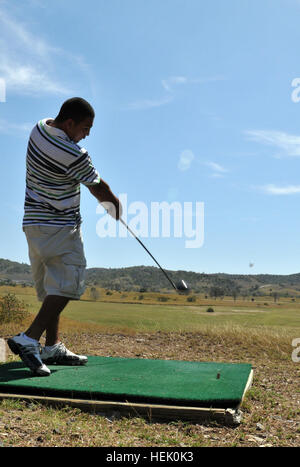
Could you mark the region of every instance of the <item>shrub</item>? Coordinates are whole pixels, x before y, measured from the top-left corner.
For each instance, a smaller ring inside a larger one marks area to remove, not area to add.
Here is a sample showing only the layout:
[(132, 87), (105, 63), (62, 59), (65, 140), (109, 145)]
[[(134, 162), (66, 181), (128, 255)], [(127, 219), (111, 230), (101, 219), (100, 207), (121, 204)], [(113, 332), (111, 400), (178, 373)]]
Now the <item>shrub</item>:
[(190, 302), (196, 302), (196, 296), (191, 296), (187, 298), (187, 301)]
[(26, 318), (29, 313), (26, 304), (18, 299), (15, 294), (10, 293), (0, 298), (0, 324), (12, 322), (20, 323)]
[(209, 307), (209, 309), (208, 307), (206, 311), (209, 313), (215, 312), (213, 311), (215, 310), (211, 307)]

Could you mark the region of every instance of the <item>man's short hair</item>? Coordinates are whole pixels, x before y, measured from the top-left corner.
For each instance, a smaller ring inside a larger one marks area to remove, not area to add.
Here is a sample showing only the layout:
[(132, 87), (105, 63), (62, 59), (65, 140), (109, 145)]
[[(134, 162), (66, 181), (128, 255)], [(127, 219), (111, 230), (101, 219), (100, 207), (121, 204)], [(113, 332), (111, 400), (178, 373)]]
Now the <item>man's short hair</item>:
[(57, 123), (61, 123), (67, 120), (67, 119), (71, 119), (77, 124), (84, 120), (84, 119), (89, 117), (94, 118), (95, 114), (93, 107), (84, 99), (79, 97), (73, 97), (64, 102), (55, 120)]

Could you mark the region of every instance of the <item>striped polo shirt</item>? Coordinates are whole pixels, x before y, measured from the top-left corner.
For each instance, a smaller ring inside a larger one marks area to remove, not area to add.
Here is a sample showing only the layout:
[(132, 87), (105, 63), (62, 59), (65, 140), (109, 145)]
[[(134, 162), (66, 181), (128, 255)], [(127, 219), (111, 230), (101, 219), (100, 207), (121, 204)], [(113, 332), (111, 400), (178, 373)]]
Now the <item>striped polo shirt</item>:
[(80, 205), (80, 184), (82, 183), (87, 186), (95, 185), (100, 183), (100, 176), (95, 168), (87, 151), (79, 146), (68, 137), (65, 132), (47, 124), (51, 119), (43, 119), (37, 123), (30, 135), (27, 151), (26, 166), (26, 189), (24, 209), (23, 226), (32, 225), (63, 226), (75, 226), (81, 224)]

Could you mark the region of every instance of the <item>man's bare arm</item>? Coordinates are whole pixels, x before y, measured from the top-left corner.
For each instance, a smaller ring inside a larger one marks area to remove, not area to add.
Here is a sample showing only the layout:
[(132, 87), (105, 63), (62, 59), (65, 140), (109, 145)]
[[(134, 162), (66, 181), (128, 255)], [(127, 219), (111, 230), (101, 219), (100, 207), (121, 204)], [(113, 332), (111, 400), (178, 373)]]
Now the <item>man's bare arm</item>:
[(109, 186), (105, 181), (101, 179), (100, 183), (96, 185), (89, 186), (88, 188), (92, 195), (101, 203), (110, 203), (114, 207), (113, 211), (115, 212), (115, 217), (109, 209), (108, 210), (109, 214), (113, 215), (118, 221), (122, 215), (122, 207), (120, 202), (118, 198), (114, 195)]

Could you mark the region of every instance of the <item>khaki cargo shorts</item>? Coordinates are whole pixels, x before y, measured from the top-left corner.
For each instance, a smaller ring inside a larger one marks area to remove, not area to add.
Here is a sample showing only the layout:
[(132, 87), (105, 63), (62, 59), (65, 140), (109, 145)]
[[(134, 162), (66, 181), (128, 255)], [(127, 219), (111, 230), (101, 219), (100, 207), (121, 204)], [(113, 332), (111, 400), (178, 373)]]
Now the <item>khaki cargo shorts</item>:
[(27, 240), (33, 279), (39, 300), (42, 302), (47, 295), (55, 295), (67, 297), (74, 300), (78, 300), (85, 290), (84, 277), (86, 264), (80, 227), (75, 227), (66, 226), (62, 227), (35, 225), (37, 226), (23, 226)]

